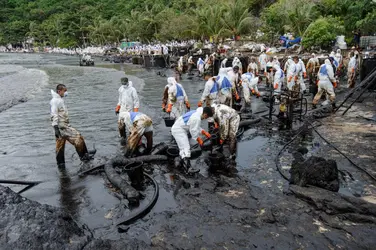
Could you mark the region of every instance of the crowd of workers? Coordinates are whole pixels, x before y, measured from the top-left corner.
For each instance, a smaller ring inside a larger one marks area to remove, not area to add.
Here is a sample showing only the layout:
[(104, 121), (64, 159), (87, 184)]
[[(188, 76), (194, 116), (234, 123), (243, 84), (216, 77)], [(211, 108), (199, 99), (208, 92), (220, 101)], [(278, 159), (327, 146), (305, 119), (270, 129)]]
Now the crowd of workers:
[[(297, 56), (288, 57), (283, 66), (277, 57), (270, 57), (262, 52), (257, 59), (253, 57), (247, 67), (243, 68), (241, 61), (236, 56), (233, 60), (231, 67), (226, 67), (227, 59), (222, 60), (218, 75), (213, 75), (204, 70), (213, 67), (215, 54), (208, 56), (203, 61), (200, 57), (196, 64), (190, 56), (187, 61), (188, 67), (197, 66), (200, 75), (205, 75), (206, 84), (196, 109), (191, 110), (191, 104), (182, 84), (180, 82), (180, 74), (184, 63), (183, 58), (179, 59), (175, 76), (167, 78), (167, 84), (163, 90), (162, 105), (163, 112), (169, 113), (175, 120), (170, 132), (178, 145), (181, 165), (186, 172), (198, 171), (190, 163), (191, 152), (190, 137), (197, 142), (200, 146), (204, 146), (204, 140), (211, 137), (215, 132), (219, 137), (219, 145), (228, 144), (230, 153), (229, 160), (234, 161), (236, 157), (236, 136), (240, 121), (240, 117), (235, 107), (242, 102), (245, 112), (252, 112), (251, 105), (252, 96), (257, 98), (261, 95), (257, 87), (265, 79), (266, 85), (272, 87), (276, 96), (276, 102), (280, 104), (280, 112), (284, 112), (284, 100), (279, 95), (284, 91), (303, 93), (307, 91), (304, 79), (309, 77), (310, 84), (317, 84), (318, 90), (312, 102), (314, 109), (324, 93), (331, 104), (335, 104), (335, 89), (337, 85), (336, 73), (343, 67), (344, 59), (339, 49), (337, 53), (333, 52), (324, 59), (324, 63), (320, 65), (318, 58), (313, 53), (306, 64)], [(140, 111), (140, 104), (138, 94), (131, 81), (124, 77), (119, 88), (119, 98), (115, 111), (118, 116), (118, 127), (120, 136), (126, 145), (126, 156), (132, 157), (140, 144), (142, 136), (146, 137), (146, 149), (143, 154), (150, 153), (153, 146), (153, 123), (151, 118)], [(52, 95), (51, 106), (51, 118), (56, 138), (56, 159), (59, 166), (64, 166), (64, 147), (66, 140), (74, 145), (82, 161), (90, 160), (90, 153), (87, 149), (84, 140), (78, 131), (71, 127), (68, 118), (68, 112), (64, 104), (64, 98), (67, 94), (67, 87), (59, 83), (55, 91), (51, 90)], [(358, 61), (358, 54), (355, 49), (349, 53), (348, 72), (348, 87), (354, 87)], [(202, 129), (201, 124), (203, 120), (208, 120), (208, 131)]]

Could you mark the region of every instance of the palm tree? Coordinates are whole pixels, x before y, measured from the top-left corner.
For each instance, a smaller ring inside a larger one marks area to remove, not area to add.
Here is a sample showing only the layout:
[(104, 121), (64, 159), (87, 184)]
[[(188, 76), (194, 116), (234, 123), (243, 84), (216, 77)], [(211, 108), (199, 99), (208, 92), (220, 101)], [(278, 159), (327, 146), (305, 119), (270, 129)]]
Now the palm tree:
[(97, 17), (93, 22), (92, 24), (88, 26), (90, 40), (99, 45), (102, 45), (105, 41), (102, 28), (105, 21), (105, 20), (100, 17)]
[(301, 37), (309, 25), (315, 18), (315, 8), (314, 10), (315, 5), (312, 1), (308, 0), (297, 0), (293, 2), (286, 1), (287, 17), (288, 23), (288, 27), (298, 35)]
[(224, 24), (225, 29), (224, 31), (234, 36), (235, 38), (240, 35), (245, 33), (252, 25), (253, 18), (251, 16), (244, 2), (240, 1), (236, 1), (234, 2), (236, 3), (227, 5), (227, 11), (222, 19), (222, 23)]
[(71, 25), (78, 29), (79, 32), (81, 36), (81, 38), (83, 42), (84, 47), (86, 47), (86, 37), (89, 30), (88, 25), (89, 27), (89, 20), (81, 16), (78, 23), (72, 22)]
[(219, 38), (224, 34), (225, 29), (222, 24), (222, 17), (224, 13), (224, 6), (217, 5), (199, 9), (194, 12), (194, 16), (197, 18), (196, 23), (198, 24), (194, 31), (192, 29), (192, 36), (199, 36), (202, 40), (206, 36), (211, 36), (215, 40), (213, 41), (218, 42)]

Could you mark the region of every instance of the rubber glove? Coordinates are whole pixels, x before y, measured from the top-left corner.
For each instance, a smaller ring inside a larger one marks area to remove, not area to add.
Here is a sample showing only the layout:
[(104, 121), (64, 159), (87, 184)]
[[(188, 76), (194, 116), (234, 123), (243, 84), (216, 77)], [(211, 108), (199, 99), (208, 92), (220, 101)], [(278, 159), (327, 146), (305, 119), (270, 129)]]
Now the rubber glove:
[(162, 103), (162, 111), (165, 112), (166, 112), (166, 107), (165, 103)]
[(201, 146), (203, 146), (204, 142), (203, 142), (202, 138), (198, 137), (197, 140), (198, 144)]
[(277, 82), (274, 87), (275, 90), (278, 89), (279, 85)]
[(203, 135), (207, 137), (207, 138), (211, 138), (210, 132), (209, 134), (207, 131), (203, 130), (201, 132), (202, 136)]
[(237, 94), (239, 93), (235, 93), (235, 97), (236, 101), (239, 101), (240, 99), (239, 95)]
[(138, 112), (139, 108), (135, 108), (134, 107), (133, 112)]
[(336, 88), (337, 88), (337, 82), (335, 82), (337, 81), (333, 82), (333, 87)]
[(55, 136), (57, 139), (61, 138), (61, 134), (59, 129), (57, 125), (55, 125), (54, 128), (55, 132)]
[(186, 101), (185, 105), (186, 103), (186, 108), (189, 109), (190, 109), (190, 105), (189, 101)]
[(223, 145), (224, 141), (225, 140), (220, 139), (219, 141), (220, 145)]
[(115, 109), (115, 114), (119, 114), (119, 113), (121, 106), (119, 105), (117, 105)]
[(172, 104), (168, 104), (168, 108), (167, 108), (166, 112), (169, 113), (172, 111), (172, 107), (173, 105)]
[(307, 78), (307, 76), (306, 72), (303, 72), (304, 79), (305, 78)]
[(197, 106), (200, 107), (202, 107), (202, 101), (199, 101)]

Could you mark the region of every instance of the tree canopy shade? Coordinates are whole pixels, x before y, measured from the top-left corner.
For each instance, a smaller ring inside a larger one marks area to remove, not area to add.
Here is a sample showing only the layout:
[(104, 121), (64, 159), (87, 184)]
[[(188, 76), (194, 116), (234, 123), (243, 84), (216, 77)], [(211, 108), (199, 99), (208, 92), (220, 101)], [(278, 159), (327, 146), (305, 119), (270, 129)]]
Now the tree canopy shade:
[(363, 34), (375, 32), (376, 16), (376, 4), (371, 0), (227, 0), (109, 0), (103, 1), (87, 0), (0, 0), (0, 44), (19, 43), (33, 37), (37, 44), (63, 47), (86, 46), (90, 44), (99, 45), (121, 41), (122, 39), (137, 40), (146, 42), (156, 40), (205, 39), (212, 37), (216, 42), (222, 38), (254, 34), (256, 30), (260, 29), (266, 33), (281, 34), (291, 32), (298, 36), (302, 36), (315, 43), (317, 39), (308, 36), (313, 35), (312, 27), (322, 27), (325, 22), (330, 22), (323, 26), (330, 28), (339, 24), (345, 28), (337, 31), (349, 36), (354, 29), (360, 28)]

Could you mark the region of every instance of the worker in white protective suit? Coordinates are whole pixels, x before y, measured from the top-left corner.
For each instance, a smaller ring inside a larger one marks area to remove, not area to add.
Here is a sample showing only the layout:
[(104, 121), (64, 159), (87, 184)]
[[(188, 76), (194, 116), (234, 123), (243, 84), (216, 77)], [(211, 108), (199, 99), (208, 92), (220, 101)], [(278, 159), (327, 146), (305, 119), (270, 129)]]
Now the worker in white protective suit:
[(339, 64), (339, 67), (341, 67), (343, 63), (343, 57), (341, 51), (341, 49), (337, 49), (337, 51), (335, 55), (335, 58)]
[(315, 54), (313, 53), (312, 53), (310, 58), (307, 63), (306, 68), (309, 78), (315, 79), (317, 76), (318, 71), (320, 67), (319, 61)]
[(288, 56), (288, 58), (284, 66), (284, 73), (288, 74), (287, 73), (287, 72), (290, 66), (293, 62), (292, 57), (290, 56)]
[(300, 91), (299, 76), (299, 74), (301, 69), (299, 66), (299, 58), (296, 56), (294, 56), (293, 61), (293, 63), (289, 66), (287, 74), (287, 88), (291, 91)]
[(188, 173), (192, 172), (196, 172), (196, 170), (191, 168), (190, 158), (191, 154), (190, 145), (188, 137), (189, 132), (192, 138), (192, 139), (197, 141), (200, 146), (202, 146), (204, 142), (200, 136), (200, 134), (204, 135), (208, 138), (212, 137), (210, 134), (201, 128), (201, 121), (209, 118), (213, 116), (213, 111), (211, 107), (206, 107), (204, 108), (200, 107), (196, 109), (198, 110), (193, 110), (184, 114), (177, 119), (171, 129), (172, 136), (173, 136), (179, 148), (179, 153), (184, 170)]
[(263, 52), (262, 52), (259, 57), (258, 62), (259, 60), (260, 70), (263, 73), (265, 73), (267, 61), (268, 61), (267, 59), (267, 55)]
[(219, 85), (216, 80), (216, 77), (211, 77), (206, 81), (203, 93), (202, 94), (200, 101), (198, 103), (198, 107), (202, 107), (204, 102), (207, 105), (205, 106), (210, 106), (215, 102), (217, 102), (218, 98)]
[(314, 87), (314, 93), (312, 94), (315, 94), (317, 83), (316, 85), (317, 76), (320, 66), (319, 60), (318, 59), (314, 53), (312, 53), (311, 57), (308, 61), (306, 67), (309, 79), (309, 84)]
[(208, 61), (209, 59), (209, 56), (207, 54), (205, 57), (204, 63), (205, 61), (205, 65)]
[(273, 67), (274, 76), (273, 83), (274, 93), (278, 95), (282, 94), (281, 93), (281, 88), (283, 84), (284, 80), (284, 73), (283, 71), (278, 64), (275, 64)]
[(216, 79), (219, 85), (219, 90), (218, 99), (219, 103), (224, 104), (230, 106), (232, 105), (232, 100), (233, 94), (234, 92), (237, 97), (238, 100), (240, 98), (239, 97), (237, 93), (234, 85), (233, 85), (231, 80), (227, 72), (233, 69), (231, 67), (227, 68), (221, 68)]
[[(172, 114), (172, 117), (178, 118), (179, 117), (186, 112), (190, 110), (190, 104), (188, 98), (184, 89), (182, 85), (176, 82), (175, 78), (174, 77), (170, 77), (166, 80), (168, 81), (167, 90), (167, 95), (168, 95), (166, 112)], [(161, 107), (163, 108), (166, 107), (164, 102)], [(166, 92), (166, 87), (165, 90)]]
[(247, 72), (251, 73), (256, 76), (257, 76), (259, 72), (258, 71), (258, 67), (256, 61), (257, 60), (253, 57), (252, 57), (247, 69)]
[(120, 136), (122, 139), (126, 139), (126, 127), (124, 123), (120, 118), (124, 112), (138, 112), (139, 108), (139, 98), (136, 89), (132, 86), (132, 82), (127, 79), (129, 78), (123, 77), (125, 78), (121, 78), (121, 82), (122, 86), (118, 89), (119, 95), (118, 103), (115, 110), (115, 114), (119, 114), (118, 125), (119, 132)]
[(236, 90), (238, 94), (240, 94), (241, 76), (241, 72), (239, 67), (237, 66), (232, 67), (234, 68), (228, 68), (228, 72), (227, 73), (229, 77), (229, 79)]
[(266, 84), (268, 87), (270, 83), (271, 85), (273, 73), (272, 70), (274, 64), (273, 60), (274, 59), (270, 57), (268, 60), (268, 63), (267, 61), (264, 74), (266, 77)]
[(329, 59), (333, 66), (333, 69), (335, 73), (336, 73), (339, 67), (339, 62), (338, 62), (334, 51), (332, 51), (329, 56)]
[(334, 88), (338, 87), (337, 86), (337, 83), (334, 75), (334, 71), (330, 61), (329, 59), (326, 59), (324, 64), (320, 67), (318, 75), (319, 82), (318, 83), (318, 92), (315, 96), (312, 102), (313, 106), (314, 109), (321, 98), (321, 97), (324, 92), (329, 96), (329, 101), (333, 104), (331, 105), (335, 106), (335, 97)]
[(242, 64), (239, 58), (238, 57), (234, 57), (232, 64), (232, 66), (233, 68), (237, 66), (239, 69), (239, 70), (240, 75), (243, 71), (242, 70)]
[(202, 76), (204, 73), (204, 67), (205, 63), (202, 59), (201, 57), (200, 57), (197, 62), (197, 67), (199, 74), (199, 76)]
[(181, 73), (182, 75), (183, 69), (183, 57), (181, 56), (178, 61), (178, 65), (177, 69), (180, 75)]
[(280, 66), (280, 63), (277, 56), (275, 56), (274, 55), (273, 59), (272, 63), (273, 61), (273, 66), (276, 64)]
[(124, 123), (128, 131), (130, 131), (130, 135), (127, 141), (127, 156), (131, 156), (137, 148), (142, 137), (144, 135), (147, 141), (147, 146), (144, 154), (148, 154), (151, 152), (153, 145), (153, 130), (152, 121), (150, 117), (142, 113), (138, 112), (124, 112), (120, 115), (120, 120)]
[(226, 66), (228, 59), (226, 58), (222, 60), (221, 63), (220, 68), (225, 68), (228, 66)]
[(62, 84), (58, 84), (56, 88), (56, 92), (52, 90), (51, 91), (52, 98), (50, 102), (50, 112), (53, 129), (54, 128), (56, 140), (56, 158), (57, 164), (59, 168), (65, 168), (65, 156), (64, 154), (66, 141), (70, 142), (75, 148), (82, 162), (90, 159), (89, 155), (84, 139), (78, 131), (72, 127), (69, 122), (68, 111), (63, 98), (67, 96), (68, 94), (66, 86)]
[(355, 55), (352, 51), (350, 55), (351, 57), (348, 66), (348, 73), (347, 71), (348, 77), (348, 88), (354, 88), (355, 84), (356, 73), (357, 69), (357, 64), (358, 60), (357, 59), (357, 55)]
[(303, 61), (300, 58), (298, 63), (299, 67), (299, 75), (298, 77), (300, 85), (300, 89), (302, 93), (305, 93), (306, 89), (306, 86), (304, 82), (304, 78), (307, 78), (307, 75), (306, 68)]
[(218, 125), (219, 129), (220, 141), (219, 140), (220, 145), (228, 141), (230, 148), (230, 159), (235, 160), (236, 156), (236, 146), (237, 140), (236, 136), (239, 126), (240, 121), (240, 117), (236, 110), (225, 105), (221, 104), (215, 104), (211, 106), (214, 110), (214, 114), (213, 116), (214, 120)]
[(251, 95), (256, 95), (258, 99), (259, 96), (260, 98), (260, 93), (258, 89), (258, 85), (261, 81), (261, 77), (260, 77), (248, 72), (249, 73), (242, 74), (241, 78), (242, 80), (243, 93), (245, 105), (244, 110), (247, 112), (252, 112), (251, 105)]
[(192, 71), (195, 65), (194, 60), (193, 62), (193, 58), (191, 55), (188, 59), (188, 71), (190, 75), (192, 75)]

